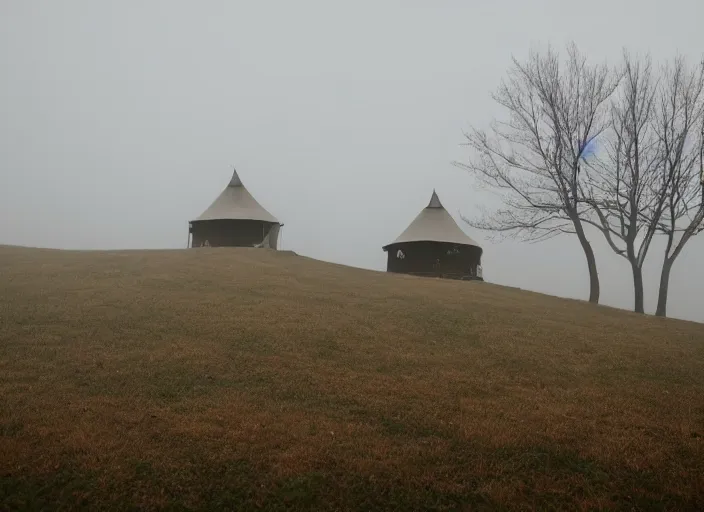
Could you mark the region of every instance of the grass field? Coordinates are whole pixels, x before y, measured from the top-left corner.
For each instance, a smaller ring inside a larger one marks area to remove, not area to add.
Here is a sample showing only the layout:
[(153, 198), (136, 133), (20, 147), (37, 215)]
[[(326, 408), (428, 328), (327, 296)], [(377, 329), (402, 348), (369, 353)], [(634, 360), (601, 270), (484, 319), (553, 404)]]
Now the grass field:
[(209, 249), (162, 251), (78, 252), (0, 247), (0, 504), (6, 510), (62, 509), (337, 510), (565, 509), (690, 510), (704, 508), (704, 325), (650, 317), (483, 283), (434, 280), (372, 272), (314, 261), (291, 253), (252, 249)]

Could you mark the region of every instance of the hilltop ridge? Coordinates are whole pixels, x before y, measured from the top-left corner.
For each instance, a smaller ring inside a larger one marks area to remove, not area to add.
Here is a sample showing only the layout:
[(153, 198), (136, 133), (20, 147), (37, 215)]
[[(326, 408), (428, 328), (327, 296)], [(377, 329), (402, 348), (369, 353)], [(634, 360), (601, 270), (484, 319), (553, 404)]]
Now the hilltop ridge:
[(67, 251), (0, 246), (0, 404), (5, 413), (0, 421), (0, 502), (5, 506), (129, 507), (244, 508), (450, 509), (467, 504), (488, 507), (699, 507), (704, 505), (704, 407), (704, 324), (652, 317), (486, 283), (430, 279), (357, 269), (272, 250), (220, 248), (137, 251)]

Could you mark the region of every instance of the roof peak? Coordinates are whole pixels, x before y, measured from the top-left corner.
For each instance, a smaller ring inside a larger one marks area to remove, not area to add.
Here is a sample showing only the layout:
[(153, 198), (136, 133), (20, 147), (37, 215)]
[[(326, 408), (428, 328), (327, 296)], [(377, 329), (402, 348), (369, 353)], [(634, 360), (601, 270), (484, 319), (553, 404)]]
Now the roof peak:
[(429, 204), (426, 208), (444, 208), (434, 188), (433, 191)]
[(230, 181), (208, 208), (197, 218), (193, 221), (214, 220), (256, 220), (274, 223), (280, 222), (260, 205), (243, 184), (235, 168), (234, 170)]
[(236, 168), (233, 167), (233, 174), (231, 179), (228, 185), (228, 187), (243, 187), (243, 184), (237, 173)]

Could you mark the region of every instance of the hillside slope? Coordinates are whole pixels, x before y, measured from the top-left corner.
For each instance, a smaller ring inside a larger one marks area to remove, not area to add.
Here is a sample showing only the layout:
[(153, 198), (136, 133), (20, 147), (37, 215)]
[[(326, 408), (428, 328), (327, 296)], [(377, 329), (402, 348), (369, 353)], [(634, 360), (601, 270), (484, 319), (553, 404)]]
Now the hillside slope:
[(692, 509), (704, 506), (704, 325), (657, 318), (476, 282), (455, 282), (386, 274), (323, 263), (291, 254), (252, 249), (209, 249), (160, 251), (78, 252), (0, 247), (0, 508), (104, 508), (275, 509), (450, 509), (469, 504), (479, 508), (616, 507)]

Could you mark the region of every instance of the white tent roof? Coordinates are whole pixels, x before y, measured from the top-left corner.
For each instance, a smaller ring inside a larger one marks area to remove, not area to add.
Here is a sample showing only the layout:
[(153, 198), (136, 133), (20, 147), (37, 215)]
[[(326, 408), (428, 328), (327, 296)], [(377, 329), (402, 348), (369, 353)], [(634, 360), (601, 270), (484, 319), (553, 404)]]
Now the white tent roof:
[(384, 250), (391, 245), (400, 243), (428, 241), (444, 242), (481, 247), (480, 245), (464, 233), (452, 217), (443, 206), (434, 190), (433, 194), (427, 207), (423, 209), (400, 236), (391, 243), (384, 247)]
[(275, 223), (280, 222), (258, 203), (245, 187), (238, 175), (235, 169), (233, 175), (228, 185), (213, 202), (195, 221), (228, 219), (243, 220), (256, 220)]

